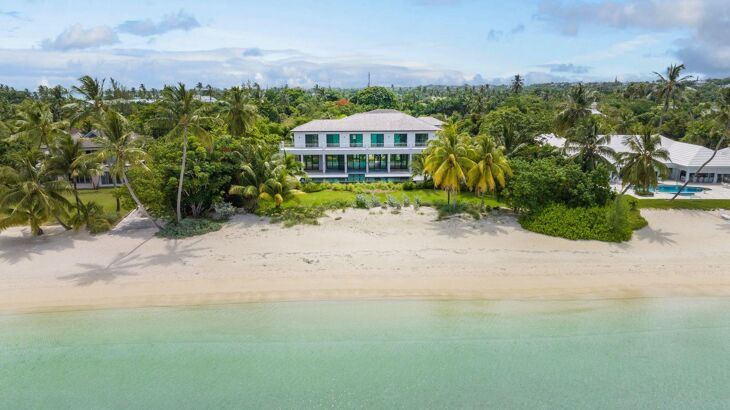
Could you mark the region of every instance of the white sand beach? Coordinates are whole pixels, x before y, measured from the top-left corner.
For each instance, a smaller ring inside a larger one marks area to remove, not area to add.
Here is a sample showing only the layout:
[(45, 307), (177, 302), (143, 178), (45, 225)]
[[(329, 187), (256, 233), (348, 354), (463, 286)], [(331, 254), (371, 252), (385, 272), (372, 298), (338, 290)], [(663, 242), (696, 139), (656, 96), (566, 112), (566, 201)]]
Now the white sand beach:
[(97, 236), (49, 229), (49, 235), (37, 238), (30, 237), (27, 229), (13, 228), (0, 234), (0, 311), (17, 312), (125, 307), (214, 304), (280, 300), (382, 298), (510, 299), (619, 298), (716, 295), (730, 295), (730, 224), (713, 212), (689, 211), (642, 211), (650, 226), (637, 232), (629, 243), (619, 244), (564, 240), (523, 231), (512, 216), (489, 217), (480, 221), (458, 218), (436, 222), (434, 210), (424, 209), (393, 215), (387, 212), (354, 210), (332, 213), (317, 226), (282, 227), (252, 215), (238, 216), (218, 232), (182, 240), (167, 240), (154, 237), (151, 228)]

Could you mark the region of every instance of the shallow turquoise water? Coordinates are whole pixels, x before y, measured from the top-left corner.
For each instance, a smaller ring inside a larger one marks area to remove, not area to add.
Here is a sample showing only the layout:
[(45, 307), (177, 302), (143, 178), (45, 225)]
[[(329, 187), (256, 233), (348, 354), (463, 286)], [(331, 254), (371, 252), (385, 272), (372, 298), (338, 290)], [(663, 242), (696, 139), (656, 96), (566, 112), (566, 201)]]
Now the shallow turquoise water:
[(722, 299), (569, 302), (442, 302), (414, 301), (306, 302), (190, 308), (165, 308), (0, 316), (0, 407), (5, 408), (413, 408), (730, 408), (730, 300)]

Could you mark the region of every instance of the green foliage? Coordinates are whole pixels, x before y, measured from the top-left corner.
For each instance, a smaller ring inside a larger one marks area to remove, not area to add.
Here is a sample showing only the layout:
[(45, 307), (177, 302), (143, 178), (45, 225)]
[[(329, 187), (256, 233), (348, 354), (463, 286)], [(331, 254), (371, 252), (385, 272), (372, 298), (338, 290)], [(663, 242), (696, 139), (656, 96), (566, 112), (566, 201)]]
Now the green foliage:
[(401, 203), (392, 195), (387, 195), (387, 203), (389, 207), (400, 209), (401, 207)]
[(179, 223), (171, 222), (158, 231), (155, 235), (159, 237), (171, 239), (177, 239), (201, 235), (220, 230), (222, 226), (220, 223), (206, 219), (186, 218)]
[(408, 181), (409, 182), (404, 182), (402, 185), (402, 189), (405, 191), (410, 191), (416, 188), (416, 186), (414, 182)]
[(514, 174), (503, 193), (506, 202), (514, 209), (520, 211), (537, 211), (553, 204), (564, 204), (570, 207), (603, 207), (612, 196), (608, 172), (603, 167), (584, 173), (579, 165), (553, 158), (547, 158), (530, 162), (521, 160), (514, 161), (512, 165)]
[(210, 216), (212, 220), (219, 221), (226, 221), (236, 213), (236, 208), (228, 202), (218, 202), (213, 205), (213, 211)]
[(402, 200), (403, 206), (404, 207), (410, 207), (410, 200), (408, 196), (406, 195), (404, 195)]
[(371, 108), (392, 109), (397, 108), (397, 96), (391, 91), (384, 87), (376, 86), (371, 86), (358, 91), (353, 99), (356, 104), (362, 105)]
[(319, 224), (319, 218), (325, 217), (325, 212), (327, 209), (323, 207), (314, 207), (296, 206), (296, 207), (273, 209), (269, 214), (272, 223), (282, 223), (284, 227), (289, 227), (300, 224), (317, 225)]
[(369, 209), (370, 205), (370, 203), (367, 197), (363, 194), (357, 194), (355, 197), (355, 208), (362, 209)]
[(371, 207), (376, 208), (381, 206), (381, 204), (380, 200), (377, 196), (373, 195), (371, 195)]
[(474, 203), (468, 202), (459, 202), (457, 201), (450, 205), (448, 204), (437, 204), (436, 208), (438, 212), (438, 219), (441, 220), (453, 215), (467, 214), (478, 220), (481, 218), (481, 210), (479, 205)]

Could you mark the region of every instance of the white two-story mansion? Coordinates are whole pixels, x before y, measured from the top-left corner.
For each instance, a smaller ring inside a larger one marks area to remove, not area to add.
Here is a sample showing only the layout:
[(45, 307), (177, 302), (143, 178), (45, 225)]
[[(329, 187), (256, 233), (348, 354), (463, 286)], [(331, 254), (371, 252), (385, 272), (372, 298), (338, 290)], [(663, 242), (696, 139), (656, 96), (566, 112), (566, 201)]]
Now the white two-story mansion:
[(308, 176), (314, 182), (406, 181), (411, 179), (411, 166), (414, 154), (422, 152), (429, 140), (435, 139), (437, 133), (443, 124), (440, 120), (430, 117), (414, 117), (398, 111), (381, 109), (353, 115), (340, 119), (315, 120), (301, 125), (293, 129), (293, 146), (282, 147), (287, 154), (294, 155), (301, 161)]

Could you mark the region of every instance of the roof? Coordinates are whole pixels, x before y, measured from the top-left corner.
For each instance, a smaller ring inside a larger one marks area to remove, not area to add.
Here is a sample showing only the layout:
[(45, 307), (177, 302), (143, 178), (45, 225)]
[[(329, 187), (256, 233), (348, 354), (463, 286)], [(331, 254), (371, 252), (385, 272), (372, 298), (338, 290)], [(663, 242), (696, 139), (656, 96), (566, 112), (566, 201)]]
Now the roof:
[(396, 110), (383, 110), (381, 109), (352, 115), (341, 119), (332, 119), (316, 120), (300, 125), (292, 130), (294, 132), (346, 132), (371, 131), (439, 131), (441, 127)]
[(436, 118), (428, 116), (422, 116), (417, 118), (422, 121), (423, 121), (440, 128), (444, 126), (444, 122)]
[[(662, 148), (666, 149), (669, 153), (671, 163), (686, 167), (701, 167), (712, 155), (714, 150), (699, 145), (691, 144), (673, 140), (663, 136), (660, 136)], [(730, 148), (726, 148), (718, 151), (717, 155), (706, 167), (730, 167)], [(608, 146), (618, 153), (629, 152), (629, 147), (623, 142), (627, 135), (612, 135)], [(566, 139), (552, 134), (543, 134), (538, 137), (542, 142), (559, 148), (563, 147)]]

